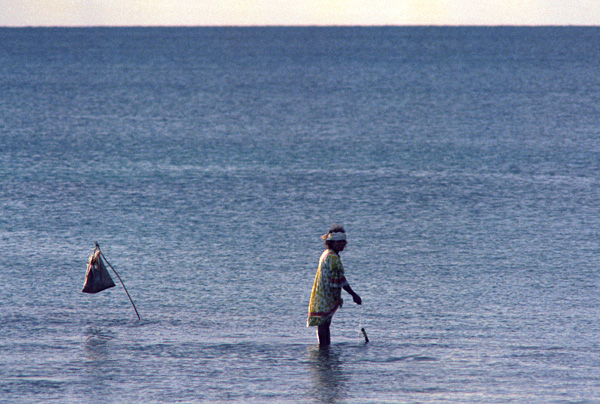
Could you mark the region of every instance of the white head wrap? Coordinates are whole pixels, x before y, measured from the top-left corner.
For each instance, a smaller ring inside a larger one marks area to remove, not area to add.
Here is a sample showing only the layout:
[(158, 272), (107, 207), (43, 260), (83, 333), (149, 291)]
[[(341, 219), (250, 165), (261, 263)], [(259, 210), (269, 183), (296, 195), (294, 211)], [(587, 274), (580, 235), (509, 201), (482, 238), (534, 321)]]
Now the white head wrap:
[(339, 241), (346, 240), (346, 234), (342, 232), (333, 232), (335, 233), (330, 233), (324, 234), (321, 238), (328, 241)]

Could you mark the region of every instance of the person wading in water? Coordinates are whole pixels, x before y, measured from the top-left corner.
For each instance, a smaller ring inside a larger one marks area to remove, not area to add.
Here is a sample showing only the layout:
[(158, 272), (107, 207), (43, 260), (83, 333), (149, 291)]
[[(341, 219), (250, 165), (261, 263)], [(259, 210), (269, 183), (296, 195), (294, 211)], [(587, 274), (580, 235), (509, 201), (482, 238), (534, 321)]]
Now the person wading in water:
[(333, 316), (337, 309), (342, 306), (341, 290), (343, 289), (351, 295), (355, 303), (359, 305), (363, 303), (359, 295), (353, 291), (345, 277), (343, 268), (339, 253), (344, 250), (347, 243), (345, 229), (341, 226), (333, 226), (328, 232), (321, 237), (324, 241), (326, 249), (321, 255), (318, 268), (312, 289), (308, 311), (307, 326), (317, 326), (317, 335), (320, 346), (327, 346), (331, 344), (330, 333), (330, 327)]

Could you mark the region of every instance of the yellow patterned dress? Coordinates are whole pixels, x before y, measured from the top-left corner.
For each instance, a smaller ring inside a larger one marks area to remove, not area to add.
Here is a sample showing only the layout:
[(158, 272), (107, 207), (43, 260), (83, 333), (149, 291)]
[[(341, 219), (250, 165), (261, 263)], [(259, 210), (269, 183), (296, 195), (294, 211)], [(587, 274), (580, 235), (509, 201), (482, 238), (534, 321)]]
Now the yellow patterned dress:
[(341, 293), (342, 288), (348, 284), (344, 274), (344, 270), (339, 256), (332, 250), (329, 249), (324, 251), (319, 260), (319, 266), (315, 278), (311, 294), (308, 312), (307, 326), (319, 326), (331, 319), (335, 312), (342, 304)]

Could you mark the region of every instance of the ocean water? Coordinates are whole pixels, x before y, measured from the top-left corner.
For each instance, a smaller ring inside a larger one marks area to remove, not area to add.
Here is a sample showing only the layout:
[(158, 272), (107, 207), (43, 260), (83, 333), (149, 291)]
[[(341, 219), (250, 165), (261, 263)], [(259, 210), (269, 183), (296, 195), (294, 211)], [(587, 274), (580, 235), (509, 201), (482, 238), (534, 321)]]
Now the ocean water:
[[(600, 169), (600, 51), (598, 28), (401, 28), (174, 28), (0, 29), (0, 403), (600, 403), (599, 289)], [(350, 243), (341, 256), (349, 282), (365, 303), (361, 308), (349, 298), (333, 319), (331, 348), (319, 350), (314, 329), (305, 327), (308, 300), (322, 245), (319, 236), (335, 223), (345, 225)], [(138, 320), (120, 284), (96, 295), (81, 294), (87, 261), (96, 240), (125, 283), (143, 319)], [(362, 325), (371, 338), (366, 345), (358, 331)]]

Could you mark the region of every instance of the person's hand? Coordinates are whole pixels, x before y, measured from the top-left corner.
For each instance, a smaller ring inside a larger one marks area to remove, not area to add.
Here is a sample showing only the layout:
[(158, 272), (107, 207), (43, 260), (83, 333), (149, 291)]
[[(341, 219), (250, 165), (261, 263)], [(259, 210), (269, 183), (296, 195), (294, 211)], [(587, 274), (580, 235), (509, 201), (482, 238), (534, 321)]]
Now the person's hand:
[(353, 296), (353, 300), (356, 304), (360, 305), (362, 304), (362, 300), (358, 294), (354, 294)]

